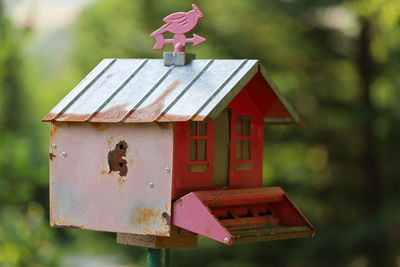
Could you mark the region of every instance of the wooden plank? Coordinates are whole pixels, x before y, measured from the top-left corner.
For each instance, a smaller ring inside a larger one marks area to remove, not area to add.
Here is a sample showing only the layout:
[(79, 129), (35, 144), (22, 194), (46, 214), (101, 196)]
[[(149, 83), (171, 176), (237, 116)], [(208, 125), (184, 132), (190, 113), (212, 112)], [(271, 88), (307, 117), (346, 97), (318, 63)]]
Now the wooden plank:
[(229, 230), (236, 230), (246, 228), (253, 228), (266, 226), (271, 225), (276, 225), (279, 223), (279, 219), (273, 216), (269, 215), (265, 216), (252, 217), (235, 219), (220, 220), (220, 223)]
[(213, 168), (213, 186), (228, 186), (229, 168), (230, 138), (230, 110), (225, 109), (218, 117), (215, 121), (214, 149), (214, 162), (218, 164), (218, 167)]
[(283, 200), (285, 195), (282, 189), (278, 187), (270, 187), (266, 188), (259, 188), (237, 189), (229, 189), (222, 191), (202, 191), (194, 192), (203, 202), (206, 205), (210, 207), (240, 205), (244, 205), (264, 203), (279, 202)]
[(229, 232), (234, 236), (238, 236), (243, 237), (248, 236), (275, 235), (292, 233), (313, 231), (312, 230), (312, 229), (306, 226), (301, 226), (297, 227), (268, 227), (249, 229), (244, 229), (232, 231)]
[(183, 229), (173, 226), (171, 229), (171, 233), (170, 237), (157, 236), (149, 235), (140, 235), (121, 233), (117, 233), (117, 243), (125, 245), (145, 247), (148, 248), (174, 248), (193, 247), (197, 246), (198, 240), (198, 235), (192, 233)]
[(268, 241), (290, 239), (308, 237), (313, 237), (313, 230), (308, 227), (284, 227), (280, 228), (271, 228), (260, 230), (254, 229), (250, 230), (234, 231), (231, 232), (232, 236), (232, 244), (234, 244)]

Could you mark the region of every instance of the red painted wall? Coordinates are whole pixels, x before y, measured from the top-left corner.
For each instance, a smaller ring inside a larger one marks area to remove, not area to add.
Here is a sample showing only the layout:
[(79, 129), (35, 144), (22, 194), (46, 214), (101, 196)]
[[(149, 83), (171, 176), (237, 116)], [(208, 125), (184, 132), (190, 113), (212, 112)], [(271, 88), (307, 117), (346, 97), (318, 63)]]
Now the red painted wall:
[[(197, 138), (189, 135), (189, 122), (178, 122), (174, 124), (174, 134), (173, 179), (173, 185), (172, 198), (175, 199), (193, 191), (212, 187), (212, 176), (214, 163), (213, 160), (214, 123), (212, 122), (207, 123), (207, 133), (206, 137), (198, 137), (207, 140), (207, 145), (206, 154), (207, 160), (203, 161), (190, 161), (189, 155), (190, 153), (190, 145), (189, 140)], [(207, 165), (206, 170), (199, 172), (190, 171), (189, 167), (195, 165)]]
[[(263, 118), (257, 109), (245, 90), (244, 90), (227, 106), (232, 109), (231, 127), (230, 162), (230, 170), (229, 187), (256, 187), (262, 185), (262, 169), (263, 147), (263, 141), (264, 125)], [(251, 132), (250, 136), (251, 144), (250, 159), (244, 160), (239, 160), (236, 158), (237, 140), (243, 139), (237, 135), (237, 116), (243, 116), (243, 115), (251, 117)], [(245, 170), (239, 170), (238, 166), (242, 164), (251, 165), (251, 169)]]
[[(229, 183), (228, 187), (232, 188), (245, 187), (255, 187), (262, 186), (263, 143), (264, 139), (264, 123), (263, 118), (265, 115), (280, 116), (286, 116), (287, 112), (284, 107), (261, 74), (257, 74), (232, 101), (227, 108), (231, 109), (231, 129), (229, 175)], [(213, 153), (214, 141), (214, 126), (213, 122), (208, 122), (207, 147), (207, 161), (199, 162), (193, 162), (189, 161), (189, 153), (190, 148), (189, 143), (189, 122), (178, 122), (174, 124), (174, 155), (173, 178), (173, 185), (172, 198), (176, 199), (190, 192), (201, 190), (217, 189), (219, 187), (213, 187), (212, 182), (213, 168), (217, 166), (213, 161), (214, 157)], [(251, 135), (247, 137), (241, 137), (237, 135), (237, 116), (251, 116)], [(237, 159), (236, 155), (237, 141), (244, 138), (250, 140), (251, 144), (250, 159)], [(200, 172), (193, 172), (188, 169), (191, 164), (199, 164), (208, 165), (207, 170)]]

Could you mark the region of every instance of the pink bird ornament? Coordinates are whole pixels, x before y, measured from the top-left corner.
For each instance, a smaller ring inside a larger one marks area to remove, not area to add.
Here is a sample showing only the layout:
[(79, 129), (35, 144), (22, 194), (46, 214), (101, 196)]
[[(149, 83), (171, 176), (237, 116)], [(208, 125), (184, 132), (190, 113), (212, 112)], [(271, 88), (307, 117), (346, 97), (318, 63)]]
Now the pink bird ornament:
[[(179, 12), (171, 14), (163, 19), (165, 24), (155, 31), (150, 35), (156, 39), (156, 43), (153, 49), (160, 50), (164, 48), (165, 44), (173, 44), (175, 48), (175, 52), (184, 52), (185, 50), (186, 43), (191, 43), (196, 46), (206, 41), (206, 39), (194, 33), (192, 38), (186, 38), (186, 33), (194, 29), (198, 25), (199, 21), (203, 16), (203, 14), (198, 7), (194, 4), (192, 4), (192, 10), (185, 12)], [(164, 39), (163, 33), (169, 32), (174, 34), (173, 39)]]

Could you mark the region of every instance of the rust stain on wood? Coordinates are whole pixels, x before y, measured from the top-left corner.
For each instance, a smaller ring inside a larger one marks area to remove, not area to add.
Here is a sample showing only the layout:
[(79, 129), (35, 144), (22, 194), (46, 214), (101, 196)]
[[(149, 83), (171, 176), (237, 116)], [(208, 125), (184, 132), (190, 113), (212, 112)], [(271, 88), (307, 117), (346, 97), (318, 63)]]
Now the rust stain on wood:
[(171, 226), (171, 219), (170, 215), (166, 212), (163, 212), (162, 215), (162, 217), (165, 222), (168, 226)]
[(115, 140), (114, 137), (110, 137), (107, 141), (108, 144), (110, 145), (115, 144)]
[(51, 152), (50, 151), (49, 156), (50, 161), (54, 161), (52, 160), (57, 156), (53, 153)]
[(104, 123), (94, 123), (92, 122), (89, 124), (99, 131), (104, 131), (108, 129), (109, 127), (109, 125)]
[(135, 213), (133, 223), (136, 225), (150, 225), (150, 224), (154, 217), (155, 217), (160, 213), (155, 213), (152, 209), (148, 208), (138, 208)]
[(53, 123), (55, 122), (51, 123), (50, 136), (51, 140), (54, 140), (55, 137), (57, 132), (58, 127), (57, 123)]
[(54, 219), (52, 215), (50, 218), (50, 223), (52, 227), (60, 227), (74, 229), (85, 229), (85, 227), (81, 225), (75, 225), (77, 224), (70, 220), (70, 218), (69, 214), (65, 213), (66, 214), (63, 214), (62, 218), (56, 219)]
[(119, 184), (124, 184), (126, 182), (126, 178), (124, 177), (119, 177), (117, 180)]
[(168, 237), (168, 234), (164, 232), (160, 231), (149, 231), (149, 234), (156, 235), (154, 236), (158, 236), (162, 237), (160, 236), (167, 237)]
[(162, 129), (171, 129), (173, 126), (174, 125), (170, 122), (156, 122), (157, 125)]
[(57, 224), (53, 224), (52, 227), (57, 228), (62, 228), (75, 229), (79, 229), (84, 230), (85, 228), (81, 226), (69, 225), (59, 224), (61, 225)]
[(146, 229), (142, 229), (144, 230), (142, 231), (145, 236), (149, 236), (162, 237), (168, 237), (168, 234), (165, 232), (161, 231), (157, 231), (151, 230), (147, 228), (144, 228)]
[(61, 123), (64, 125), (66, 125), (66, 126), (71, 128), (72, 127), (80, 126), (81, 125), (80, 122), (74, 121), (68, 121), (64, 122), (58, 122)]
[(127, 160), (125, 159), (126, 155), (126, 152), (128, 148), (128, 144), (124, 141), (123, 140), (116, 144), (115, 149), (110, 151), (108, 154), (109, 173), (114, 172), (112, 171), (119, 172), (120, 177), (126, 176), (128, 171)]

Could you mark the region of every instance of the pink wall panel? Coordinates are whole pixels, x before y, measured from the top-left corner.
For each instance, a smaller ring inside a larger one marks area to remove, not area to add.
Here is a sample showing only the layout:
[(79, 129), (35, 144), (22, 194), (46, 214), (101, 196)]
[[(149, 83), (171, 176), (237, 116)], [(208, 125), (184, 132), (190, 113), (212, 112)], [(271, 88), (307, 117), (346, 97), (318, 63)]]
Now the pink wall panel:
[[(50, 151), (50, 184), (51, 222), (52, 226), (68, 227), (103, 231), (159, 235), (169, 235), (171, 210), (171, 199), (173, 132), (171, 127), (154, 123), (129, 124), (58, 123), (52, 125)], [(111, 157), (111, 163), (122, 170), (110, 171), (109, 161)], [(118, 148), (117, 144), (123, 144), (127, 147)]]

